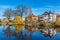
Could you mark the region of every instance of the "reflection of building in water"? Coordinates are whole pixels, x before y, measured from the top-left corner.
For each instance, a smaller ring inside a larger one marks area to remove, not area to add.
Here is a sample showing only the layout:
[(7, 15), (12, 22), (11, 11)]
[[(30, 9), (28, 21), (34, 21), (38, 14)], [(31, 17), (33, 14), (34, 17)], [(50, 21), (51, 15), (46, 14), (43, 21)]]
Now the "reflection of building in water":
[(15, 30), (17, 33), (22, 31), (23, 29), (24, 31), (24, 25), (13, 25), (15, 26)]

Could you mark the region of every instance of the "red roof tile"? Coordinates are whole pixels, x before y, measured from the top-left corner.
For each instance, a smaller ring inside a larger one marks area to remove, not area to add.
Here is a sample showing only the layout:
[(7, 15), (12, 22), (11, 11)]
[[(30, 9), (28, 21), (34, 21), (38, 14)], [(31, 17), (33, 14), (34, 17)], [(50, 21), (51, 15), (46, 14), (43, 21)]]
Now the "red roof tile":
[(38, 17), (33, 14), (31, 14), (27, 16), (30, 17)]
[(57, 14), (57, 17), (60, 17), (60, 14)]

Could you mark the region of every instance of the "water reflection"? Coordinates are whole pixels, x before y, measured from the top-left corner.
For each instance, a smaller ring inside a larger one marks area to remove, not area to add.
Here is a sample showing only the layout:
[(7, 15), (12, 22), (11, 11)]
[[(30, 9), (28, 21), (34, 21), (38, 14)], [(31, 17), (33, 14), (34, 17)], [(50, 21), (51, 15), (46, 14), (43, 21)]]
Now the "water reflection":
[(24, 25), (14, 25), (16, 33), (21, 32), (23, 29), (24, 31)]
[[(33, 28), (31, 28), (29, 29), (30, 26), (27, 26), (27, 28), (24, 25), (5, 26), (5, 27), (3, 27), (3, 29), (2, 29), (3, 30), (3, 33), (4, 33), (3, 36), (5, 36), (4, 39), (6, 38), (6, 40), (37, 40), (37, 39), (40, 40), (41, 39), (41, 40), (44, 40), (45, 39), (45, 40), (50, 40), (51, 39), (43, 36), (43, 34), (40, 33), (40, 31), (34, 31), (32, 32), (31, 29), (33, 29)], [(57, 35), (57, 37), (55, 37), (56, 39), (55, 40), (57, 40), (57, 39), (60, 40), (60, 37), (59, 34), (56, 34)], [(14, 39), (11, 39), (11, 38), (14, 38)], [(59, 37), (57, 38), (57, 37)], [(1, 28), (1, 27), (0, 27)], [(5, 28), (5, 29), (4, 28)], [(4, 30), (3, 29), (4, 29)], [(36, 38), (35, 37), (36, 37)], [(3, 38), (2, 38), (3, 39)]]
[(24, 39), (23, 34), (23, 32), (22, 32), (24, 29), (24, 25), (14, 25), (15, 29), (15, 35), (17, 38), (17, 40), (23, 40)]
[(4, 31), (3, 29), (5, 36), (10, 37), (14, 34), (13, 33), (9, 25)]
[(14, 30), (11, 29), (11, 26), (9, 26), (4, 30), (3, 31), (6, 37), (8, 37), (8, 38), (13, 36), (17, 38), (17, 40), (23, 40), (23, 35), (22, 31), (24, 28), (24, 26), (22, 25), (14, 25)]

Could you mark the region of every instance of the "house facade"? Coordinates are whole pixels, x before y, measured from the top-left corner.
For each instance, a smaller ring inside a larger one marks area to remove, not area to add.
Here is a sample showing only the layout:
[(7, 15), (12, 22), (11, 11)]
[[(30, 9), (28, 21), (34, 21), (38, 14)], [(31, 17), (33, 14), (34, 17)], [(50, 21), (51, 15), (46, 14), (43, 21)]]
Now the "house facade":
[(7, 18), (3, 18), (2, 21), (2, 25), (7, 25), (8, 23), (9, 22)]
[(33, 14), (29, 14), (29, 15), (24, 19), (28, 21), (28, 20), (32, 19), (37, 21), (38, 19), (38, 17)]
[(40, 20), (46, 21), (55, 22), (56, 20), (56, 14), (50, 11), (51, 12), (46, 12), (40, 16)]
[(55, 24), (59, 26), (60, 26), (60, 14), (57, 14), (57, 18)]

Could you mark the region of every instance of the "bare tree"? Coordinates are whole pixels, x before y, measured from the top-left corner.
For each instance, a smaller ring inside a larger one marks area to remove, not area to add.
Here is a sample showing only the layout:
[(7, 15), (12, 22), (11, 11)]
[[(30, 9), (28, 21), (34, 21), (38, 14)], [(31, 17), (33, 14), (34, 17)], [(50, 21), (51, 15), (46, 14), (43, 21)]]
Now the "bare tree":
[(10, 18), (11, 16), (12, 18), (12, 9), (6, 9), (3, 16), (7, 17), (8, 21)]
[(16, 10), (14, 12), (15, 16), (19, 16), (24, 17), (28, 14), (32, 12), (30, 7), (22, 5), (18, 5), (16, 8)]

